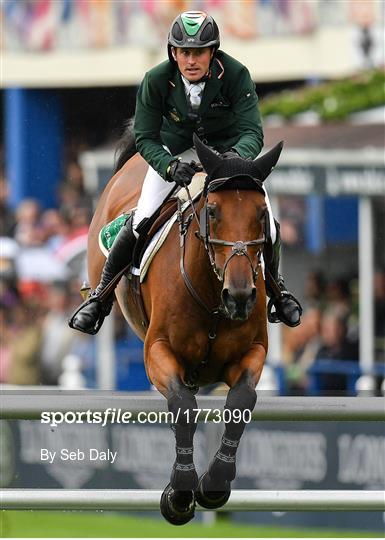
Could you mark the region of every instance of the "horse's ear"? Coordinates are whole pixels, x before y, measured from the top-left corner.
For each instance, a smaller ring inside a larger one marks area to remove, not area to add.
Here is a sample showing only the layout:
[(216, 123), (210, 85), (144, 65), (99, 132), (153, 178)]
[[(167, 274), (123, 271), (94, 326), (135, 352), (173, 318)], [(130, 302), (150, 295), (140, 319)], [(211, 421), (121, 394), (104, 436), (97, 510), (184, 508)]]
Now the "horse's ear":
[(254, 176), (263, 182), (268, 176), (272, 171), (277, 163), (281, 153), (283, 147), (284, 141), (281, 141), (269, 151), (262, 156), (257, 158), (253, 162), (253, 176)]
[(213, 172), (222, 164), (223, 160), (222, 156), (219, 155), (201, 141), (198, 136), (194, 132), (193, 139), (194, 145), (200, 162), (209, 177), (211, 177)]

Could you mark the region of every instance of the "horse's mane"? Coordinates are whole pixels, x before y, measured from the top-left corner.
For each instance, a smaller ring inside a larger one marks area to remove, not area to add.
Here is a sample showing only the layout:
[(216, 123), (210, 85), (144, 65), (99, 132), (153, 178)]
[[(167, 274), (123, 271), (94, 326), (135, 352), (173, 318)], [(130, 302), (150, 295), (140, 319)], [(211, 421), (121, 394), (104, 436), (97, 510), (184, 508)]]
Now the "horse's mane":
[(122, 135), (118, 142), (115, 152), (114, 160), (115, 162), (114, 171), (115, 175), (131, 157), (134, 156), (137, 151), (136, 148), (134, 132), (133, 125), (134, 127), (134, 116), (124, 123), (124, 130)]

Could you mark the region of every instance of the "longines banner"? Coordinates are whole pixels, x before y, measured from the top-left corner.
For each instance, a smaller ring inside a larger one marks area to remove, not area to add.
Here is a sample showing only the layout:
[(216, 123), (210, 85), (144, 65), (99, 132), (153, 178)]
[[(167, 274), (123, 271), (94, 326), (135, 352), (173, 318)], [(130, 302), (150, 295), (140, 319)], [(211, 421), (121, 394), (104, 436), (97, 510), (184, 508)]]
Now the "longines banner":
[(363, 167), (353, 166), (286, 166), (279, 165), (268, 180), (268, 189), (270, 194), (297, 195), (322, 194), (332, 196), (352, 195), (371, 196), (385, 196), (385, 171), (384, 167), (374, 166), (367, 166)]
[[(93, 424), (62, 424), (54, 427), (35, 421), (2, 421), (1, 426), (1, 459), (0, 466), (2, 487), (49, 488), (120, 488), (163, 489), (167, 483), (174, 458), (174, 441), (166, 425), (132, 425), (114, 424), (103, 427)], [(248, 425), (237, 455), (237, 479), (232, 487), (241, 489), (385, 489), (385, 435), (383, 425), (378, 422), (326, 422), (322, 423), (294, 422), (261, 422)], [(221, 424), (208, 423), (199, 426), (195, 439), (195, 463), (199, 474), (203, 472), (216, 450), (223, 428)], [(383, 530), (382, 513), (352, 513), (348, 521), (351, 529), (369, 528)], [(242, 518), (268, 523), (295, 524), (299, 521), (299, 513), (245, 513)], [(315, 526), (325, 524), (325, 514), (309, 513), (302, 513), (300, 518)], [(346, 513), (329, 513), (328, 522), (332, 527), (346, 523)]]

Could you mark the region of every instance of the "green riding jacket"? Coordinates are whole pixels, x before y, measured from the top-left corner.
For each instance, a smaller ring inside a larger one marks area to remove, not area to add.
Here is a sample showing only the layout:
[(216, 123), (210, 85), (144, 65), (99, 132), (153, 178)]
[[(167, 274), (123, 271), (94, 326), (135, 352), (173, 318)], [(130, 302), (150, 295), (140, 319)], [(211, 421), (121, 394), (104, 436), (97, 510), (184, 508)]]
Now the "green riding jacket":
[[(147, 72), (140, 86), (137, 97), (134, 129), (137, 149), (145, 160), (165, 179), (168, 166), (179, 154), (193, 146), (193, 132), (197, 133), (201, 140), (221, 153), (233, 148), (244, 158), (255, 158), (260, 152), (263, 146), (263, 132), (255, 86), (246, 67), (236, 60), (222, 51), (218, 51), (212, 65), (210, 78), (206, 82), (200, 107), (196, 112), (192, 110), (185, 93), (185, 88), (176, 64), (166, 61)], [(172, 156), (163, 148), (164, 144), (170, 151)]]

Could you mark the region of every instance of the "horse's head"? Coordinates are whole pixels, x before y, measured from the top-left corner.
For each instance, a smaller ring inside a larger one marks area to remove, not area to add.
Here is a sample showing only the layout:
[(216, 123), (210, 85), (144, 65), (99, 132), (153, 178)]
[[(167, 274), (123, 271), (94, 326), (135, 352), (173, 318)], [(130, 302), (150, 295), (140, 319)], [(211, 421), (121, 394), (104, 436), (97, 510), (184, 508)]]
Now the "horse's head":
[(284, 143), (280, 143), (269, 152), (253, 161), (238, 157), (224, 158), (211, 150), (194, 136), (194, 143), (200, 160), (207, 174), (204, 193), (205, 201), (200, 214), (200, 236), (203, 240), (216, 276), (222, 283), (222, 302), (230, 318), (236, 320), (247, 320), (256, 302), (256, 282), (260, 266), (263, 247), (269, 235), (269, 217), (265, 197), (263, 183), (277, 162)]

